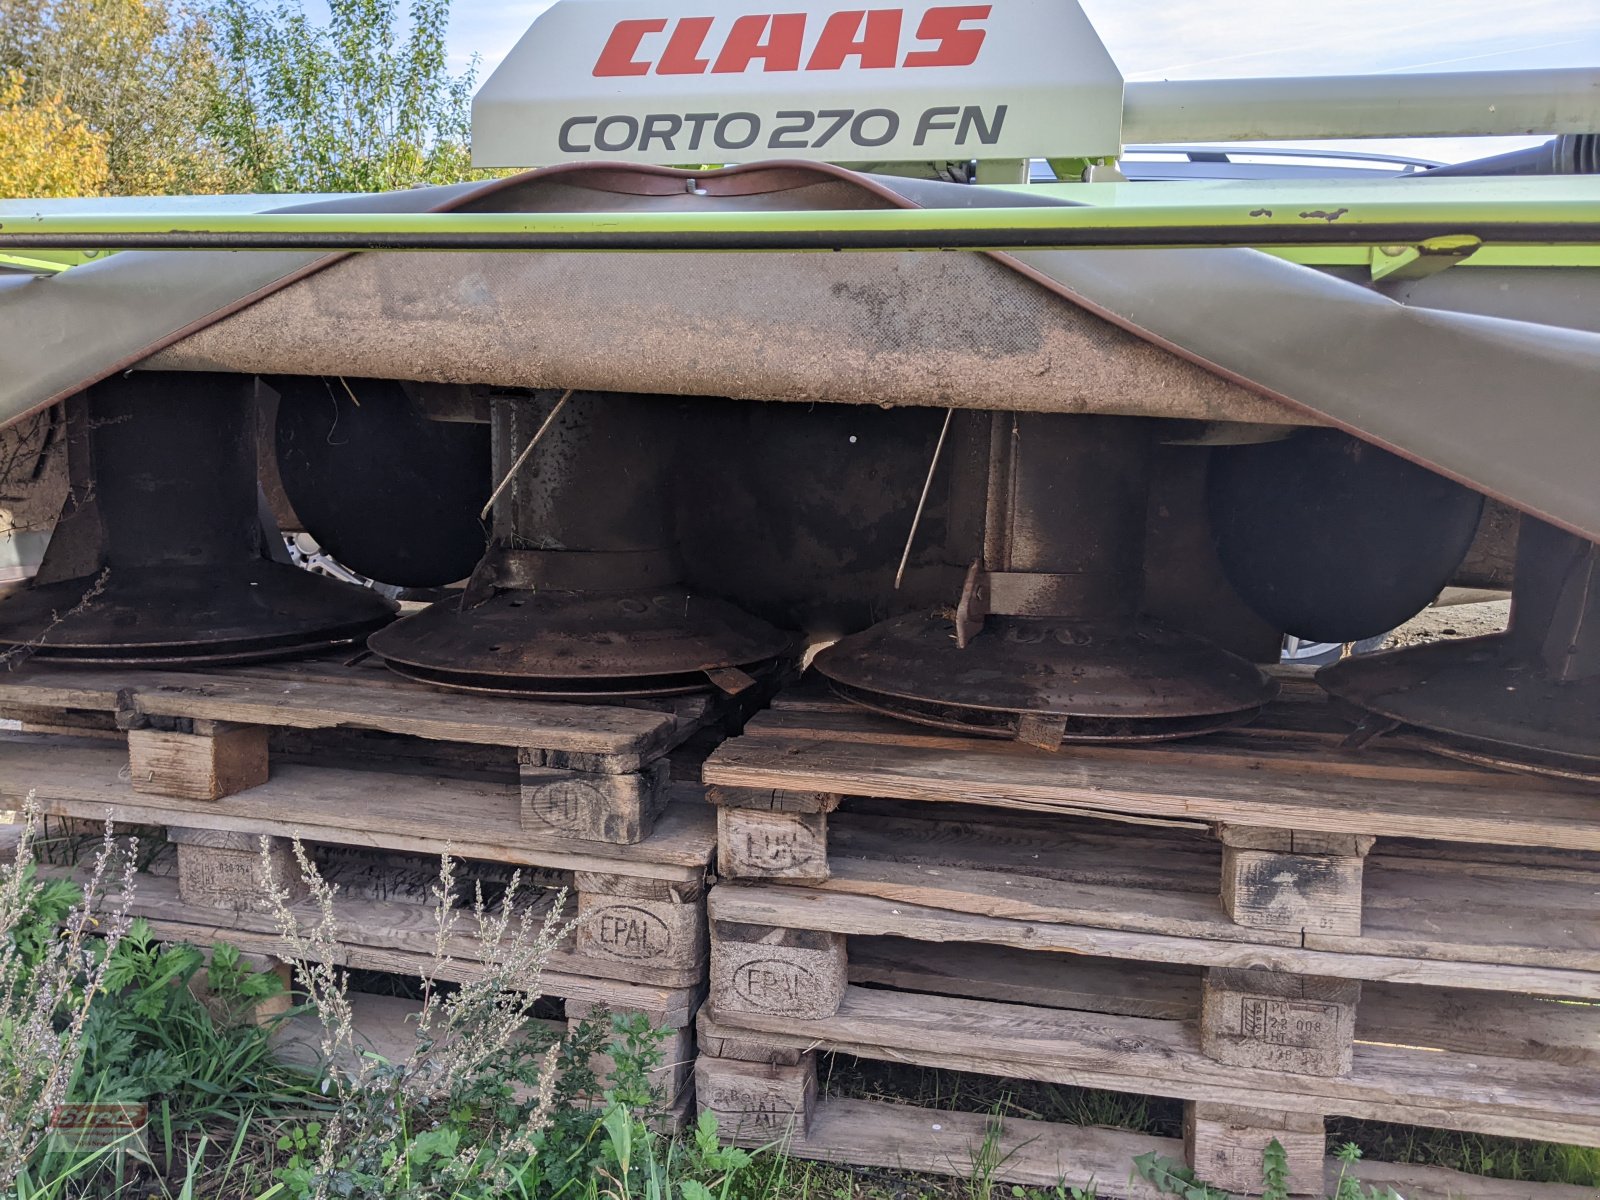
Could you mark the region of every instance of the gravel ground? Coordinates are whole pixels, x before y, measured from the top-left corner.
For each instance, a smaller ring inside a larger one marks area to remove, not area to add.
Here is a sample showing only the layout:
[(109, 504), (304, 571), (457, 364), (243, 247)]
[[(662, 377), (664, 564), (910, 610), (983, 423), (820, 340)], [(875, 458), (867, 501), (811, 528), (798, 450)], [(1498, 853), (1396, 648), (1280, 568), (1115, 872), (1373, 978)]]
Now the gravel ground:
[(1401, 647), (1442, 640), (1473, 637), (1500, 632), (1508, 626), (1511, 601), (1503, 600), (1426, 609), (1390, 635), (1384, 645), (1385, 649)]

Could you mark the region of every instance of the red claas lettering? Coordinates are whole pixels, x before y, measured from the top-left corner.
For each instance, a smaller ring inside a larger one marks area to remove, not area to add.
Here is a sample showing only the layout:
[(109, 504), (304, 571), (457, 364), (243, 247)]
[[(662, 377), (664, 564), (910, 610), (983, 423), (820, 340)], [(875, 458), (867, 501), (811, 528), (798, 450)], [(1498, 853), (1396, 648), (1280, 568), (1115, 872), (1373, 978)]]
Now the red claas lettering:
[(849, 65), (870, 69), (972, 66), (984, 43), (991, 4), (934, 7), (926, 10), (907, 40), (905, 10), (898, 8), (837, 11), (824, 17), (808, 59), (803, 57), (808, 17), (799, 13), (739, 15), (720, 37), (712, 35), (716, 19), (704, 16), (621, 20), (612, 28), (591, 72), (597, 77), (660, 75), (741, 74), (759, 65), (761, 72), (834, 71)]

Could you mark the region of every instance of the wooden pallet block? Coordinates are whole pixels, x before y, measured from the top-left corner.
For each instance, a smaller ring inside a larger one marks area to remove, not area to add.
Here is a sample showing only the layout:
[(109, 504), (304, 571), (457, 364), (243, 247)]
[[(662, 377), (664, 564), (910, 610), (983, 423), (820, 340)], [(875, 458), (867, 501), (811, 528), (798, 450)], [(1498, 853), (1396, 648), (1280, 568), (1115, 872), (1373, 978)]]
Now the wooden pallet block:
[(126, 733), (134, 791), (186, 801), (215, 801), (263, 786), (276, 759), (294, 760), (293, 732), (346, 760), (461, 760), (465, 768), (510, 771), (520, 782), (520, 820), (531, 834), (626, 844), (645, 840), (666, 804), (670, 787), (668, 752), (729, 717), (731, 706), (703, 696), (622, 704), (565, 704), (443, 693), (379, 669), (317, 662), (260, 667), (217, 668), (190, 673), (58, 671), (34, 663), (0, 680), (0, 716), (19, 713), (33, 727), (60, 731), (108, 717)]

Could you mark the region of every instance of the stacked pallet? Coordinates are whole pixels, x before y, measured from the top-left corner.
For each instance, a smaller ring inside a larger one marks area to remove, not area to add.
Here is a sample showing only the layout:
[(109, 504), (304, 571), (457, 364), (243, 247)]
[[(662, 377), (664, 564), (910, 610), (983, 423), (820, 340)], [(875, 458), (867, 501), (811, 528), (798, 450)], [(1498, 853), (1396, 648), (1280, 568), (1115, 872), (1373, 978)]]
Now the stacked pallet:
[[(370, 665), (317, 662), (176, 672), (62, 670), (34, 663), (0, 678), (0, 716), (21, 722), (21, 731), (0, 736), (0, 805), (16, 810), (31, 792), (47, 816), (165, 828), (173, 870), (145, 870), (137, 880), (133, 912), (150, 920), (159, 936), (202, 944), (223, 939), (250, 953), (288, 955), (265, 897), (262, 850), (275, 884), (289, 889), (302, 929), (316, 923), (316, 905), (304, 896), (292, 846), (297, 837), (343, 887), (338, 904), (342, 961), (348, 967), (419, 975), (433, 957), (435, 920), (429, 888), (408, 856), (450, 854), (463, 860), (462, 877), (519, 867), (539, 909), (564, 896), (576, 925), (541, 977), (543, 993), (563, 999), (570, 1021), (603, 1009), (642, 1013), (669, 1033), (661, 1082), (670, 1109), (688, 1107), (694, 1020), (706, 974), (705, 884), (715, 845), (714, 818), (693, 778), (673, 779), (673, 767), (695, 744), (718, 737), (729, 705), (704, 697), (623, 704), (559, 704), (442, 693)], [(446, 979), (483, 973), (472, 935), (453, 937)]]
[[(1133, 1156), (1151, 1150), (1186, 1159), (1209, 1182), (1242, 1193), (1260, 1188), (1261, 1151), (1275, 1137), (1288, 1152), (1294, 1191), (1321, 1193), (1325, 1180), (1324, 1117), (1338, 1115), (1593, 1146), (1600, 1136), (1600, 790), (1444, 760), (1398, 744), (1345, 749), (1346, 727), (1308, 682), (1288, 681), (1283, 699), (1249, 729), (1153, 747), (1067, 747), (1056, 753), (903, 725), (806, 690), (783, 696), (704, 766), (719, 823), (719, 884), (711, 891), (711, 986), (700, 1020), (699, 1102), (747, 1145), (785, 1138), (801, 1156), (967, 1174), (983, 1151), (994, 1179), (1123, 1187)], [(1117, 1131), (1016, 1122), (817, 1097), (817, 1051), (1185, 1100), (1183, 1144)], [(1402, 1184), (1407, 1194), (1532, 1195), (1529, 1187), (1364, 1163), (1362, 1173)]]

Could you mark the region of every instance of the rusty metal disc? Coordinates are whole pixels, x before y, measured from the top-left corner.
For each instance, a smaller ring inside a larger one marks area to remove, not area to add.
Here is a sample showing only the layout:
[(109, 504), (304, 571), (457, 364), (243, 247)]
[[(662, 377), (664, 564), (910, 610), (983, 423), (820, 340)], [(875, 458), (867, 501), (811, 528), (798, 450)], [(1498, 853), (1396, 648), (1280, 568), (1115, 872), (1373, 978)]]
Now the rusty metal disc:
[(1442, 751), (1473, 749), (1481, 756), (1478, 761), (1567, 778), (1591, 778), (1600, 773), (1600, 677), (1564, 682), (1553, 680), (1541, 665), (1518, 653), (1507, 633), (1485, 637), (1427, 644), (1344, 660), (1318, 671), (1316, 681), (1334, 696), (1444, 738)]
[(817, 655), (814, 665), (847, 699), (919, 723), (983, 735), (1014, 738), (1022, 715), (1063, 718), (1062, 741), (1137, 741), (1189, 736), (1246, 722), (1276, 693), (1276, 684), (1254, 665), (1193, 635), (1148, 620), (1091, 622), (1059, 617), (990, 617), (984, 631), (961, 650), (949, 619), (935, 613), (897, 617), (845, 638)]
[(82, 664), (179, 665), (220, 664), (290, 656), (353, 643), (394, 618), (395, 604), (383, 596), (280, 563), (259, 559), (221, 565), (112, 568), (97, 593), (95, 576), (31, 587), (0, 604), (0, 647), (26, 647), (41, 658)]
[(464, 611), (454, 600), (440, 603), (374, 634), (367, 644), (397, 672), (446, 687), (548, 698), (604, 698), (680, 694), (710, 689), (705, 672), (726, 667), (755, 668), (787, 651), (788, 636), (724, 601), (674, 586), (647, 590), (601, 592), (507, 589)]

